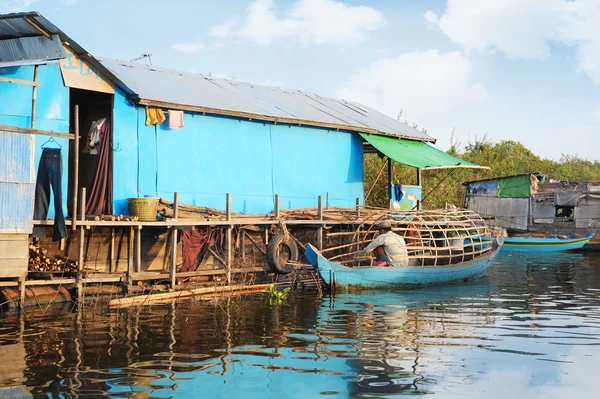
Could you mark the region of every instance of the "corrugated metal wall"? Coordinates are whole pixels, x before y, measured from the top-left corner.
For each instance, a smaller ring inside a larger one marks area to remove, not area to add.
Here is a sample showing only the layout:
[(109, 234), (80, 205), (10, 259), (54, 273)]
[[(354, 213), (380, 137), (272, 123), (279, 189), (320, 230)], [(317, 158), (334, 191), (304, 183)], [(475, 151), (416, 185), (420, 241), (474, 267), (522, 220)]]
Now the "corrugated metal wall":
[(0, 153), (3, 159), (0, 163), (0, 233), (30, 233), (32, 229), (32, 224), (35, 182), (34, 149), (35, 137), (31, 135), (0, 131)]
[(478, 213), (485, 218), (496, 218), (490, 220), (490, 224), (507, 228), (526, 230), (528, 225), (529, 205), (529, 198), (498, 198), (482, 196), (471, 196), (469, 199), (469, 204), (468, 208)]

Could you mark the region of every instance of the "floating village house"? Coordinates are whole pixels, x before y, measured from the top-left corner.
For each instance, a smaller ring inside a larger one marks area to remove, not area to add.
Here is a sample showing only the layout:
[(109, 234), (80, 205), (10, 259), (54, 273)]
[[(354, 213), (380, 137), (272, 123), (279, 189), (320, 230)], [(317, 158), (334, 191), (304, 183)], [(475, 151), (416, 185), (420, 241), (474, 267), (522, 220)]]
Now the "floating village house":
[[(179, 203), (224, 209), (226, 194), (231, 193), (231, 211), (254, 214), (269, 213), (274, 209), (274, 195), (279, 194), (281, 209), (315, 207), (320, 196), (331, 206), (354, 207), (358, 198), (362, 202), (364, 192), (363, 161), (365, 151), (379, 151), (391, 159), (419, 168), (458, 167), (477, 167), (446, 154), (430, 145), (435, 139), (363, 105), (298, 91), (265, 86), (95, 57), (37, 12), (0, 15), (0, 215), (0, 276), (23, 276), (27, 255), (27, 238), (35, 225), (45, 225), (36, 219), (44, 219), (45, 209), (34, 209), (34, 197), (44, 203), (50, 219), (55, 217), (54, 198), (48, 198), (49, 188), (61, 190), (59, 210), (69, 219), (81, 208), (81, 192), (86, 189), (86, 215), (128, 215), (128, 198), (151, 196), (172, 199), (175, 192), (179, 192)], [(39, 173), (43, 181), (35, 191)]]
[(540, 172), (524, 174), (463, 183), (466, 187), (465, 207), (478, 213), (492, 225), (499, 226), (517, 232), (572, 234), (587, 234), (591, 232), (600, 232), (600, 182), (546, 182), (546, 177)]

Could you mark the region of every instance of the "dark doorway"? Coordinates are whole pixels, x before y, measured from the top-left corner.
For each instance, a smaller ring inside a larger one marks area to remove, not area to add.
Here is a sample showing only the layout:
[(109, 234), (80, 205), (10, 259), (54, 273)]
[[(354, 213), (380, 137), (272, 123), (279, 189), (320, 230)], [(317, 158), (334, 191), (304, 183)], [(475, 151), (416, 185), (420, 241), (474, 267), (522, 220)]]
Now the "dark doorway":
[[(112, 113), (114, 98), (112, 94), (70, 88), (71, 131), (74, 132), (75, 117), (74, 106), (79, 105), (79, 132), (80, 136), (79, 143), (78, 197), (80, 197), (82, 187), (86, 188), (88, 195), (91, 191), (99, 162), (99, 158), (98, 154), (90, 153), (88, 146), (88, 134), (93, 123), (103, 118), (107, 118), (105, 122), (112, 126)], [(69, 150), (69, 176), (75, 177), (75, 157), (74, 155), (75, 147), (72, 141)], [(74, 185), (75, 179), (70, 177), (69, 182), (69, 194), (67, 203), (70, 217), (72, 218)], [(110, 151), (109, 167), (112, 171), (112, 151)], [(112, 132), (109, 136), (109, 143), (111, 149), (112, 147)], [(80, 198), (78, 198), (78, 214), (80, 211)]]

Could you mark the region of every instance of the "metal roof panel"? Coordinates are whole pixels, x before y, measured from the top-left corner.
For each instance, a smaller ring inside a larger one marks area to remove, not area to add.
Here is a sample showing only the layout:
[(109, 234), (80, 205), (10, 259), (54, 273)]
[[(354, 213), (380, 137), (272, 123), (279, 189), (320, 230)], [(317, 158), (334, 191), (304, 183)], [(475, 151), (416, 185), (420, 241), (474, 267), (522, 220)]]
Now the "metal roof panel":
[(104, 58), (99, 58), (100, 63), (105, 67), (142, 100), (173, 104), (176, 109), (176, 104), (214, 109), (216, 114), (220, 110), (224, 110), (273, 118), (274, 120), (283, 119), (287, 122), (296, 120), (303, 124), (319, 123), (353, 131), (373, 132), (427, 141), (435, 141), (432, 137), (368, 107), (355, 103), (304, 92), (208, 76), (177, 71)]

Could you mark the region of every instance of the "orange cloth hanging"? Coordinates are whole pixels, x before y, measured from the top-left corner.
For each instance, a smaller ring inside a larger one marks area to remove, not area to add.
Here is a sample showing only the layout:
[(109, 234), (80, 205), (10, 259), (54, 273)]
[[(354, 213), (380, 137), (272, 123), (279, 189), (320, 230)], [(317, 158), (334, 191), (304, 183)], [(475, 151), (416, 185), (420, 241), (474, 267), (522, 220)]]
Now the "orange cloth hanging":
[(163, 123), (166, 119), (166, 118), (162, 110), (162, 109), (154, 107), (147, 107), (146, 110), (146, 125), (149, 126), (155, 124), (159, 125)]

